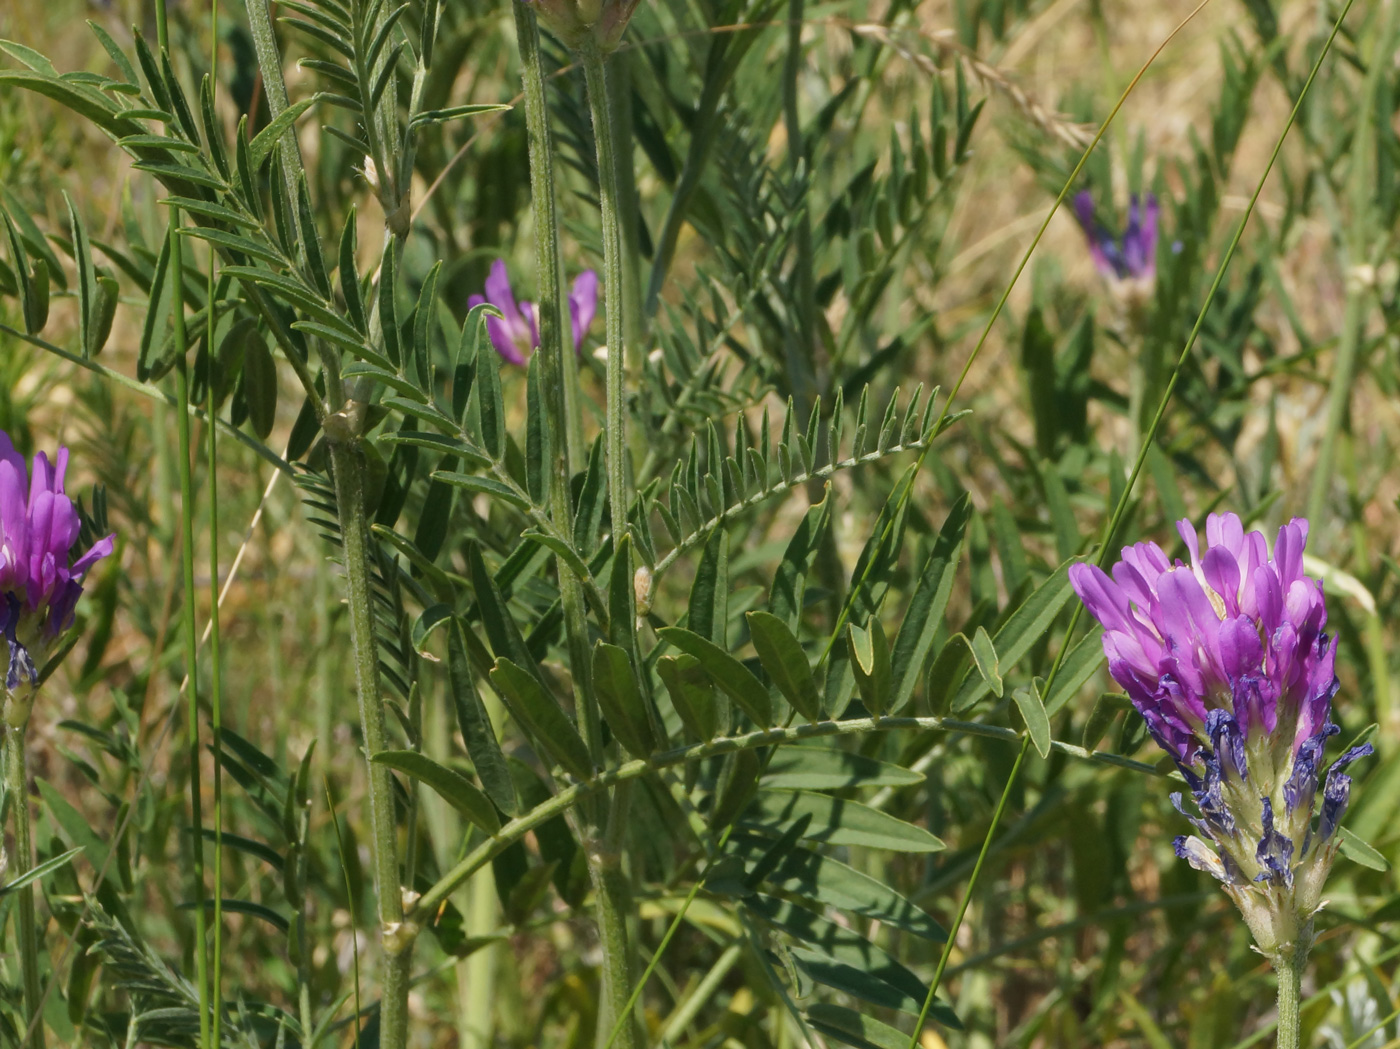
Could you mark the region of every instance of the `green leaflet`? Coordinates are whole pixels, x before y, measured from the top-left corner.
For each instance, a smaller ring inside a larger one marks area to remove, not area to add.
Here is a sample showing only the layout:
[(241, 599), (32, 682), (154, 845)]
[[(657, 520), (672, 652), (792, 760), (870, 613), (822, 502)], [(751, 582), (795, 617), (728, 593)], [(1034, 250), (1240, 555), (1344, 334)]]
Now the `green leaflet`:
[(466, 747), (487, 796), (507, 815), (514, 815), (517, 809), (515, 792), (507, 766), (493, 727), (474, 684), (466, 646), (465, 625), (454, 616), (451, 627), (448, 645), (449, 682), (456, 719)]
[(807, 1020), (815, 1030), (829, 1037), (859, 1049), (908, 1049), (910, 1038), (895, 1028), (849, 1008), (827, 1003), (817, 1003), (808, 1007)]
[(791, 705), (810, 722), (815, 723), (821, 719), (821, 700), (806, 653), (786, 622), (774, 614), (762, 611), (750, 611), (746, 615), (753, 643), (763, 667), (774, 684)]
[(970, 516), (970, 499), (965, 492), (951, 509), (923, 568), (896, 638), (891, 658), (892, 668), (889, 707), (890, 714), (898, 714), (910, 700), (918, 683), (951, 595), (956, 573), (958, 555)]
[(1045, 699), (1046, 713), (1052, 717), (1074, 696), (1105, 660), (1102, 644), (1103, 628), (1095, 623), (1091, 630), (1072, 648), (1063, 661), (1049, 694)]
[(696, 658), (714, 682), (724, 692), (762, 729), (772, 725), (772, 704), (766, 688), (740, 661), (707, 639), (688, 629), (676, 627), (667, 627), (657, 631), (661, 639)]
[(853, 623), (848, 625), (848, 650), (851, 657), (850, 668), (864, 704), (871, 715), (878, 718), (884, 713), (889, 692), (892, 673), (890, 647), (878, 617), (871, 617), (868, 628), (861, 628)]
[(782, 561), (775, 574), (769, 597), (769, 612), (795, 629), (801, 615), (805, 594), (806, 581), (830, 522), (831, 498), (831, 487), (828, 481), (824, 487), (822, 500), (809, 508), (785, 549)]
[[(825, 906), (880, 921), (933, 942), (943, 942), (947, 934), (932, 917), (885, 883), (860, 872), (834, 858), (800, 847), (791, 850), (766, 879), (766, 883), (786, 892), (810, 898)], [(772, 845), (771, 839), (738, 832), (731, 837), (731, 852), (743, 856), (749, 866)]]
[(594, 771), (593, 764), (586, 747), (570, 719), (535, 676), (505, 658), (498, 658), (495, 668), (491, 672), (492, 683), (518, 722), (543, 746), (559, 765), (578, 779), (590, 779)]
[(625, 749), (634, 756), (645, 758), (658, 749), (659, 743), (648, 713), (631, 660), (623, 648), (599, 641), (593, 651), (592, 666), (593, 682), (601, 710), (613, 733)]
[(1042, 758), (1049, 756), (1051, 737), (1051, 731), (1046, 711), (1040, 696), (1038, 679), (1027, 686), (1019, 687), (1013, 691), (1013, 699), (1026, 726), (1027, 731), (1036, 750)]
[(837, 845), (855, 845), (892, 851), (921, 853), (941, 851), (945, 844), (927, 831), (874, 808), (849, 800), (807, 791), (785, 791), (763, 790), (740, 817), (741, 825), (776, 831), (803, 817), (811, 817), (803, 836), (807, 839)]
[(778, 749), (769, 762), (761, 785), (767, 789), (833, 790), (851, 787), (906, 786), (924, 782), (923, 774), (849, 751), (834, 750), (827, 747), (789, 745)]
[(720, 733), (722, 716), (727, 723), (727, 711), (722, 709), (711, 680), (698, 659), (685, 653), (674, 656), (662, 656), (657, 662), (657, 671), (671, 698), (672, 704), (686, 729), (698, 741), (708, 741)]
[(393, 750), (378, 753), (372, 756), (373, 761), (400, 772), (430, 787), (469, 820), (488, 834), (495, 834), (500, 828), (500, 821), (489, 799), (463, 775), (436, 762), (422, 753), (409, 750)]
[[(992, 640), (998, 659), (999, 668), (1004, 670), (1015, 666), (1045, 633), (1073, 592), (1068, 580), (1066, 563), (1037, 588), (1007, 620)], [(951, 699), (951, 710), (960, 714), (970, 709), (992, 690), (986, 678), (967, 676)]]

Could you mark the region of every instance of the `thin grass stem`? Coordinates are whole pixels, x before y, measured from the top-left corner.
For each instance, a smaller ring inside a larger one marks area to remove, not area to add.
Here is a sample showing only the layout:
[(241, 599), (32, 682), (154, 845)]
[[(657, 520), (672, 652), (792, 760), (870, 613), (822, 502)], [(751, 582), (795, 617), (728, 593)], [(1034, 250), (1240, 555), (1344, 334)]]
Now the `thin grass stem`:
[[(187, 693), (187, 750), (189, 765), (191, 808), (191, 879), (194, 897), (196, 987), (199, 995), (200, 1045), (211, 1049), (210, 1000), (202, 803), (201, 753), (197, 680), (198, 675), (194, 559), (194, 502), (191, 457), (190, 398), (187, 354), (188, 342), (184, 312), (183, 238), (178, 235), (181, 219), (179, 208), (171, 208), (168, 228), (171, 280), (178, 462), (177, 468), (181, 501), (182, 636), (189, 687)], [(168, 20), (165, 3), (156, 3), (157, 42), (161, 52), (169, 52)]]

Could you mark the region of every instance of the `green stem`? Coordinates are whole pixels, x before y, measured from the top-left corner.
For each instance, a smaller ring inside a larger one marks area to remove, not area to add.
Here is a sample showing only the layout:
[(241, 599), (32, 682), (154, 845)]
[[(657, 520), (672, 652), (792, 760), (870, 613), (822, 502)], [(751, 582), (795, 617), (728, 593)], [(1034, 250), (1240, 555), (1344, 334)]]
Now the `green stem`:
[[(215, 356), (215, 303), (217, 255), (212, 249), (209, 253), (206, 298), (206, 325), (205, 340), (207, 355), (206, 389), (207, 437), (207, 482), (209, 509), (209, 559), (211, 600), (209, 630), (211, 677), (211, 728), (216, 754), (213, 771), (214, 817), (214, 850), (213, 945), (211, 999), (212, 1012), (210, 1047), (221, 1046), (222, 997), (222, 895), (223, 851), (222, 764), (218, 757), (222, 741), (221, 643), (218, 590), (220, 577), (218, 540), (219, 522), (217, 478), (217, 450), (218, 428), (213, 421), (216, 417), (214, 360)], [(209, 81), (211, 98), (216, 97), (217, 83), (219, 27), (218, 0), (211, 0), (211, 72)], [(218, 128), (209, 128), (208, 134), (219, 134)]]
[(626, 411), (624, 401), (624, 373), (626, 357), (623, 316), (623, 289), (625, 285), (622, 260), (622, 227), (617, 208), (619, 198), (613, 129), (609, 105), (605, 59), (595, 40), (588, 35), (578, 53), (584, 69), (596, 144), (603, 248), (607, 354), (606, 365), (606, 434), (605, 445), (612, 534), (616, 544), (626, 531), (628, 504), (626, 492)]
[(623, 311), (623, 330), (625, 342), (634, 359), (629, 362), (635, 374), (642, 370), (641, 351), (646, 339), (646, 325), (642, 307), (640, 276), (641, 262), (639, 227), (638, 198), (633, 160), (633, 122), (631, 98), (631, 54), (621, 51), (609, 59), (607, 80), (608, 102), (614, 140), (614, 171), (617, 189), (616, 199), (621, 227), (622, 251), (621, 255), (622, 285), (618, 301)]
[[(193, 486), (190, 457), (191, 449), (189, 380), (187, 354), (188, 342), (184, 312), (183, 239), (178, 234), (181, 221), (179, 208), (172, 208), (169, 228), (173, 334), (175, 357), (176, 413), (178, 457), (177, 467), (181, 500), (182, 623), (188, 703), (187, 728), (191, 806), (192, 876), (194, 899), (196, 985), (200, 1004), (200, 1044), (207, 1049), (211, 1048), (210, 1007), (202, 805), (201, 750), (199, 732), (197, 642), (194, 565)], [(158, 48), (168, 53), (169, 43), (166, 5), (156, 4)]]
[(1272, 959), (1277, 979), (1277, 1049), (1298, 1049), (1301, 1044), (1301, 1028), (1300, 1007), (1302, 978), (1310, 946), (1310, 937), (1301, 937), (1293, 952), (1281, 954)]
[[(327, 435), (343, 542), (353, 660), (366, 758), (386, 749), (385, 716), (380, 691), (377, 645), (374, 634), (368, 526), (364, 482), (365, 465), (358, 435)], [(386, 1049), (404, 1049), (407, 1038), (407, 998), (416, 925), (405, 922), (399, 873), (397, 835), (391, 775), (387, 767), (367, 761), (370, 802), (371, 840), (383, 955), (381, 963), (381, 1045)]]
[[(24, 1014), (27, 1032), (23, 1045), (28, 1049), (42, 1049), (44, 1044), (43, 1023), (40, 1015), (41, 1001), (37, 924), (33, 883), (20, 887), (16, 900), (18, 944), (23, 991)], [(25, 733), (28, 718), (26, 710), (23, 722), (7, 726), (5, 737), (6, 762), (5, 777), (14, 817), (14, 831), (19, 873), (32, 869), (35, 862), (31, 835)], [(7, 705), (13, 708), (16, 701), (10, 696)]]
[(567, 487), (568, 477), (585, 469), (587, 452), (583, 437), (576, 357), (566, 349), (564, 316), (562, 282), (562, 256), (560, 246), (552, 147), (538, 25), (533, 11), (527, 4), (514, 4), (513, 9), (522, 68), (536, 256), (538, 300), (536, 308), (546, 397), (552, 414), (567, 421), (564, 429), (567, 473), (562, 476)]
[(613, 791), (607, 830), (602, 840), (590, 848), (589, 869), (595, 892), (595, 905), (602, 957), (602, 983), (596, 1043), (600, 1048), (637, 1049), (640, 1044), (636, 1022), (631, 1010), (632, 965), (627, 922), (632, 911), (630, 887), (623, 865), (623, 848), (630, 804), (631, 781), (618, 784)]
[[(565, 323), (552, 148), (540, 54), (540, 36), (535, 14), (524, 4), (513, 4), (524, 79), (532, 204), (534, 216), (540, 346), (540, 375), (549, 417), (565, 420), (565, 440), (554, 456), (549, 490), (550, 520), (555, 530), (568, 541), (573, 535), (573, 515), (570, 493), (571, 476), (586, 467), (578, 399), (577, 365), (572, 349), (571, 330)], [(556, 568), (564, 614), (571, 672), (576, 686), (576, 703), (580, 732), (596, 764), (602, 764), (601, 722), (592, 686), (586, 608), (582, 583), (566, 564), (559, 560)]]

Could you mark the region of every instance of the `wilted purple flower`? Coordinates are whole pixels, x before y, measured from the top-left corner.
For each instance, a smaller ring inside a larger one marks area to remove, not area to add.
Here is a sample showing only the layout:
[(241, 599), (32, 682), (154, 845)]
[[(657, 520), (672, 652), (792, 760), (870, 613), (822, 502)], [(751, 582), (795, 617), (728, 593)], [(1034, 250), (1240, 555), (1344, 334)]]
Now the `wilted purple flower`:
[[(513, 364), (524, 365), (530, 354), (539, 346), (539, 335), (534, 304), (526, 299), (516, 303), (504, 260), (498, 258), (492, 265), (484, 286), (485, 295), (471, 295), (468, 301), (469, 309), (486, 302), (494, 306), (503, 314), (504, 320), (488, 316), (486, 323), (493, 346), (504, 359)], [(598, 279), (594, 270), (586, 270), (575, 279), (569, 298), (569, 306), (574, 350), (579, 352), (584, 336), (590, 328), (596, 313), (598, 293)]]
[(1141, 202), (1137, 195), (1131, 196), (1127, 229), (1120, 238), (1096, 219), (1092, 194), (1086, 190), (1075, 195), (1074, 211), (1088, 242), (1090, 253), (1100, 274), (1112, 281), (1151, 281), (1155, 274), (1158, 210), (1158, 203), (1154, 194), (1148, 193)]
[(70, 565), (70, 559), (82, 525), (72, 500), (64, 493), (64, 477), (68, 460), (68, 449), (60, 447), (53, 465), (42, 451), (35, 457), (31, 476), (7, 434), (0, 430), (0, 627), (10, 647), (5, 689), (11, 692), (37, 680), (34, 652), (40, 652), (70, 624), (86, 571), (113, 550), (113, 536), (102, 538)]
[[(1262, 532), (1245, 533), (1236, 514), (1211, 514), (1206, 523), (1207, 547), (1203, 557), (1189, 520), (1177, 524), (1191, 563), (1170, 562), (1160, 547), (1149, 541), (1125, 548), (1110, 576), (1092, 564), (1072, 566), (1069, 580), (1091, 614), (1105, 627), (1103, 643), (1110, 674), (1125, 690), (1158, 744), (1173, 757), (1190, 787), (1200, 818), (1188, 817), (1201, 835), (1177, 838), (1177, 854), (1222, 881), (1243, 912), (1261, 949), (1271, 954), (1307, 935), (1339, 843), (1334, 832), (1348, 803), (1351, 780), (1340, 770), (1373, 750), (1368, 743), (1348, 751), (1327, 771), (1320, 814), (1314, 809), (1326, 738), (1340, 731), (1330, 720), (1330, 703), (1339, 686), (1334, 671), (1335, 645), (1325, 632), (1326, 612), (1321, 585), (1303, 573), (1303, 553), (1309, 523), (1296, 518), (1280, 529), (1271, 557)], [(1172, 801), (1185, 814), (1179, 793)]]

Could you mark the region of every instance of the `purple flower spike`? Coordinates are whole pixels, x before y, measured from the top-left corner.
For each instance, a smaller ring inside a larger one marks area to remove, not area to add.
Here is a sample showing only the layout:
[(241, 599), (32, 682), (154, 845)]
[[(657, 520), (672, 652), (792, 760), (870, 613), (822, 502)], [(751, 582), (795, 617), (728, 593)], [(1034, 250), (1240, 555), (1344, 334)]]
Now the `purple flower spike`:
[[(498, 258), (492, 265), (484, 286), (485, 295), (470, 295), (468, 302), (469, 309), (486, 302), (499, 309), (504, 319), (488, 317), (486, 323), (493, 346), (501, 357), (509, 363), (523, 366), (540, 341), (535, 305), (527, 300), (516, 302), (504, 260)], [(598, 293), (598, 278), (594, 271), (587, 269), (576, 278), (569, 299), (572, 339), (575, 352), (579, 352), (584, 338), (591, 326), (596, 313)]]
[[(1220, 878), (1243, 912), (1262, 950), (1272, 955), (1308, 935), (1325, 878), (1338, 852), (1336, 829), (1350, 798), (1351, 779), (1340, 770), (1372, 750), (1368, 744), (1351, 749), (1327, 771), (1320, 807), (1317, 798), (1326, 741), (1340, 731), (1331, 721), (1331, 702), (1339, 687), (1334, 670), (1335, 645), (1325, 632), (1327, 618), (1322, 585), (1304, 573), (1303, 558), (1309, 523), (1297, 518), (1280, 528), (1271, 553), (1262, 532), (1246, 533), (1236, 514), (1213, 514), (1207, 519), (1205, 551), (1188, 520), (1177, 525), (1189, 561), (1172, 561), (1151, 541), (1127, 547), (1109, 574), (1090, 564), (1072, 565), (1069, 579), (1088, 610), (1104, 627), (1103, 645), (1110, 673), (1143, 716), (1156, 742), (1176, 760), (1201, 817), (1186, 814), (1180, 793), (1171, 798), (1201, 836), (1176, 839), (1176, 851), (1193, 866)], [(1155, 237), (1155, 203), (1131, 214), (1129, 239)], [(1081, 197), (1075, 203), (1083, 223), (1092, 222), (1092, 203)]]
[(1100, 274), (1110, 281), (1151, 281), (1155, 274), (1155, 262), (1159, 208), (1155, 195), (1149, 193), (1141, 199), (1136, 195), (1131, 197), (1127, 229), (1121, 237), (1096, 220), (1093, 195), (1087, 189), (1077, 194), (1074, 201), (1074, 211), (1087, 240), (1090, 253)]
[(35, 457), (31, 473), (6, 433), (0, 430), (0, 629), (10, 649), (5, 687), (10, 693), (37, 680), (36, 657), (71, 623), (84, 576), (90, 567), (113, 550), (112, 535), (100, 540), (70, 565), (70, 558), (82, 528), (77, 509), (63, 489), (69, 451), (61, 447), (53, 464), (42, 451)]

